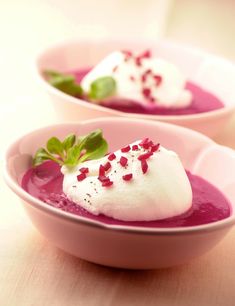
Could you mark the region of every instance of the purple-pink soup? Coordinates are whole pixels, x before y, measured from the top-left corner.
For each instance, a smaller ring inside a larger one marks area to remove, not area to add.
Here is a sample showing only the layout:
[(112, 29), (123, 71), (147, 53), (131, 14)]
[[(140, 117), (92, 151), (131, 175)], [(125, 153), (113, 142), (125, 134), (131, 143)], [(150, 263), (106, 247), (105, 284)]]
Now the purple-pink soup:
[[(182, 108), (167, 108), (155, 106), (149, 107), (145, 107), (136, 102), (136, 101), (120, 99), (110, 100), (106, 102), (102, 102), (101, 105), (108, 107), (112, 109), (124, 112), (151, 115), (187, 115), (207, 112), (223, 108), (224, 106), (221, 100), (211, 93), (203, 89), (195, 84), (191, 82), (187, 82), (186, 88), (192, 92), (193, 98), (192, 103), (188, 107)], [(78, 84), (80, 83), (82, 79), (91, 69), (79, 69), (68, 73), (74, 75)]]
[(23, 189), (33, 196), (52, 206), (72, 214), (103, 222), (107, 224), (123, 225), (128, 226), (157, 227), (159, 228), (182, 227), (200, 225), (218, 221), (229, 217), (231, 213), (231, 207), (229, 202), (219, 190), (201, 177), (194, 175), (187, 171), (187, 174), (191, 184), (193, 193), (193, 198), (192, 207), (185, 213), (168, 219), (153, 221), (131, 222), (121, 221), (102, 215), (97, 216), (90, 213), (78, 205), (67, 199), (62, 190), (63, 176), (60, 170), (60, 166), (56, 163), (52, 161), (47, 161), (40, 165), (27, 171), (23, 177), (22, 182)]

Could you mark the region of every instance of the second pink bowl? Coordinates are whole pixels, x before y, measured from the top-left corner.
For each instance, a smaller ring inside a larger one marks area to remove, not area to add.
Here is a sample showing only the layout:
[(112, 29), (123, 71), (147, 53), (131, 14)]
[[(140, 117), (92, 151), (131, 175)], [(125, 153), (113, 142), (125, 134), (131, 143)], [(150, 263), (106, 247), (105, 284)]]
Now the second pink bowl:
[[(223, 128), (233, 113), (235, 108), (234, 80), (235, 78), (235, 65), (224, 59), (179, 44), (162, 41), (162, 42), (145, 41), (105, 40), (97, 41), (93, 42), (88, 40), (75, 40), (65, 42), (51, 47), (41, 52), (36, 61), (36, 73), (42, 87), (50, 96), (59, 119), (65, 121), (74, 121), (90, 119), (99, 117), (118, 116), (151, 120), (155, 120), (172, 123), (190, 128), (201, 132), (209, 136), (214, 136)], [(151, 49), (154, 55), (164, 58), (176, 64), (186, 76), (190, 80), (201, 86), (220, 98), (224, 102), (225, 107), (221, 109), (200, 114), (167, 116), (126, 113), (86, 102), (68, 95), (54, 88), (45, 81), (42, 75), (42, 71), (46, 69), (52, 69), (60, 71), (72, 71), (81, 68), (85, 68), (93, 66), (105, 56), (113, 50), (131, 49), (135, 52)]]

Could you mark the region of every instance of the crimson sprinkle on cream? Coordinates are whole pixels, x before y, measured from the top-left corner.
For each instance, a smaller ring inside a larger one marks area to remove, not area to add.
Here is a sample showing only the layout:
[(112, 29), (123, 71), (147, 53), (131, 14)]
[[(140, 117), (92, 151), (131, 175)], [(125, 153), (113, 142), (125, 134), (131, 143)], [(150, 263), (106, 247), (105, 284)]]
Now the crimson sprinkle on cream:
[(182, 214), (192, 206), (192, 193), (191, 186), (183, 166), (180, 160), (175, 152), (167, 150), (158, 143), (155, 143), (148, 138), (144, 138), (111, 153), (100, 159), (87, 161), (71, 169), (63, 165), (61, 170), (64, 175), (63, 184), (63, 190), (68, 199), (76, 203), (95, 215), (101, 214), (121, 220), (132, 221), (143, 220), (141, 221), (158, 220)]

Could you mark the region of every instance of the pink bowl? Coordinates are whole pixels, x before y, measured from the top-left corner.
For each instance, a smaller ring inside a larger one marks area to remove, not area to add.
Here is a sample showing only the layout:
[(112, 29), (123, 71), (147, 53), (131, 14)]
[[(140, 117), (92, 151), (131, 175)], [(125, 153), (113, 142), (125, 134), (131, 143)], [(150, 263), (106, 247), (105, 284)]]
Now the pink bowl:
[[(220, 241), (235, 222), (234, 204), (235, 192), (235, 154), (231, 149), (218, 145), (208, 138), (196, 132), (180, 127), (164, 123), (125, 118), (111, 118), (113, 117), (87, 121), (77, 124), (63, 124), (46, 127), (32, 132), (15, 141), (7, 150), (4, 173), (7, 184), (21, 199), (28, 214), (32, 221), (38, 229), (50, 242), (69, 253), (92, 262), (109, 266), (136, 269), (144, 269), (168, 267), (184, 263), (208, 251)], [(221, 221), (200, 226), (169, 228), (153, 228), (133, 227), (107, 224), (71, 214), (52, 207), (33, 197), (22, 189), (20, 184), (23, 173), (31, 166), (32, 156), (37, 148), (44, 145), (47, 139), (53, 135), (63, 139), (68, 133), (78, 133), (83, 134), (97, 128), (102, 128), (105, 136), (109, 142), (111, 151), (119, 148), (124, 144), (147, 136), (178, 153), (186, 169), (205, 178), (219, 188), (233, 204), (233, 211), (230, 217)]]
[[(235, 106), (234, 79), (235, 79), (235, 65), (224, 59), (190, 48), (177, 44), (164, 41), (163, 42), (143, 41), (127, 41), (121, 40), (109, 41), (90, 41), (78, 40), (76, 41), (68, 41), (58, 45), (49, 48), (40, 53), (36, 61), (36, 70), (37, 76), (43, 89), (49, 93), (55, 109), (60, 119), (68, 121), (75, 121), (108, 116), (118, 116), (143, 119), (155, 120), (172, 123), (190, 128), (201, 132), (209, 136), (215, 136), (224, 126), (233, 113)], [(136, 114), (126, 113), (90, 103), (70, 96), (54, 88), (43, 79), (42, 71), (46, 69), (53, 69), (61, 71), (71, 71), (79, 68), (90, 67), (94, 65), (106, 55), (113, 50), (128, 49), (138, 52), (150, 48), (157, 55), (162, 57), (176, 64), (182, 71), (186, 75), (188, 79), (203, 87), (221, 99), (224, 103), (225, 107), (221, 109), (204, 113), (192, 115), (168, 116)]]

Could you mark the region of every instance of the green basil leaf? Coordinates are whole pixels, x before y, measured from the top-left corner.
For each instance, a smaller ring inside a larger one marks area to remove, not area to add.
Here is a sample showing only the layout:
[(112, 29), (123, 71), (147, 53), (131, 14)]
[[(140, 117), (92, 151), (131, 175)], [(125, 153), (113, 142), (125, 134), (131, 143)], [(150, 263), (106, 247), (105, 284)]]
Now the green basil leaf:
[(79, 162), (82, 162), (88, 159), (97, 159), (103, 157), (108, 151), (108, 145), (104, 138), (103, 137), (102, 130), (98, 129), (85, 136), (79, 145), (81, 148), (81, 150), (85, 150), (85, 154), (79, 159)]
[(76, 136), (75, 134), (71, 134), (67, 136), (64, 140), (62, 144), (65, 151), (66, 152), (75, 144), (76, 140)]
[(69, 167), (74, 167), (78, 164), (88, 159), (97, 159), (103, 157), (108, 151), (108, 145), (106, 141), (103, 137), (101, 129), (98, 129), (85, 136), (80, 136), (76, 145), (76, 135), (72, 134), (68, 135), (62, 142), (56, 137), (51, 137), (47, 142), (47, 150), (43, 148), (39, 148), (35, 154), (33, 161), (33, 165), (36, 166), (47, 160), (53, 160), (61, 165), (65, 165)]
[(61, 76), (63, 75), (59, 72), (54, 70), (45, 70), (44, 73), (46, 77), (50, 79), (56, 77)]
[(81, 154), (81, 149), (79, 145), (75, 145), (75, 146), (69, 149), (67, 153), (67, 157), (64, 162), (65, 165), (71, 167), (73, 167), (77, 165), (78, 164), (78, 160)]
[(33, 159), (33, 166), (35, 166), (39, 165), (45, 161), (48, 160), (52, 160), (60, 164), (62, 164), (61, 161), (55, 158), (43, 148), (39, 148), (36, 152)]
[(47, 150), (52, 154), (56, 154), (62, 157), (63, 157), (63, 149), (64, 151), (63, 145), (60, 140), (56, 137), (54, 137), (50, 138), (47, 142)]
[(63, 92), (72, 96), (81, 96), (83, 92), (81, 86), (76, 84), (72, 78), (74, 78), (70, 76), (65, 76), (67, 77), (57, 77), (50, 81), (51, 85), (55, 87)]
[(88, 94), (89, 98), (93, 100), (101, 100), (111, 96), (115, 94), (116, 88), (116, 82), (113, 77), (107, 76), (105, 77), (101, 77), (92, 82), (90, 86), (90, 90)]
[(81, 147), (81, 149), (85, 149), (86, 151), (90, 151), (96, 149), (96, 147), (98, 147), (102, 141), (103, 138), (102, 131), (99, 129), (96, 130), (87, 135), (82, 138), (79, 144)]
[(89, 160), (94, 159), (92, 160), (101, 158), (107, 154), (108, 150), (108, 145), (105, 139), (102, 139), (98, 146), (95, 149), (91, 150), (87, 150), (85, 154), (79, 159), (79, 162), (82, 162), (89, 159)]
[(52, 71), (48, 70), (50, 71), (45, 71), (46, 77), (47, 75), (48, 80), (51, 85), (67, 94), (71, 95), (72, 96), (81, 96), (83, 93), (83, 91), (80, 85), (75, 82), (76, 81), (74, 76), (72, 75), (68, 75), (60, 73), (56, 71)]

